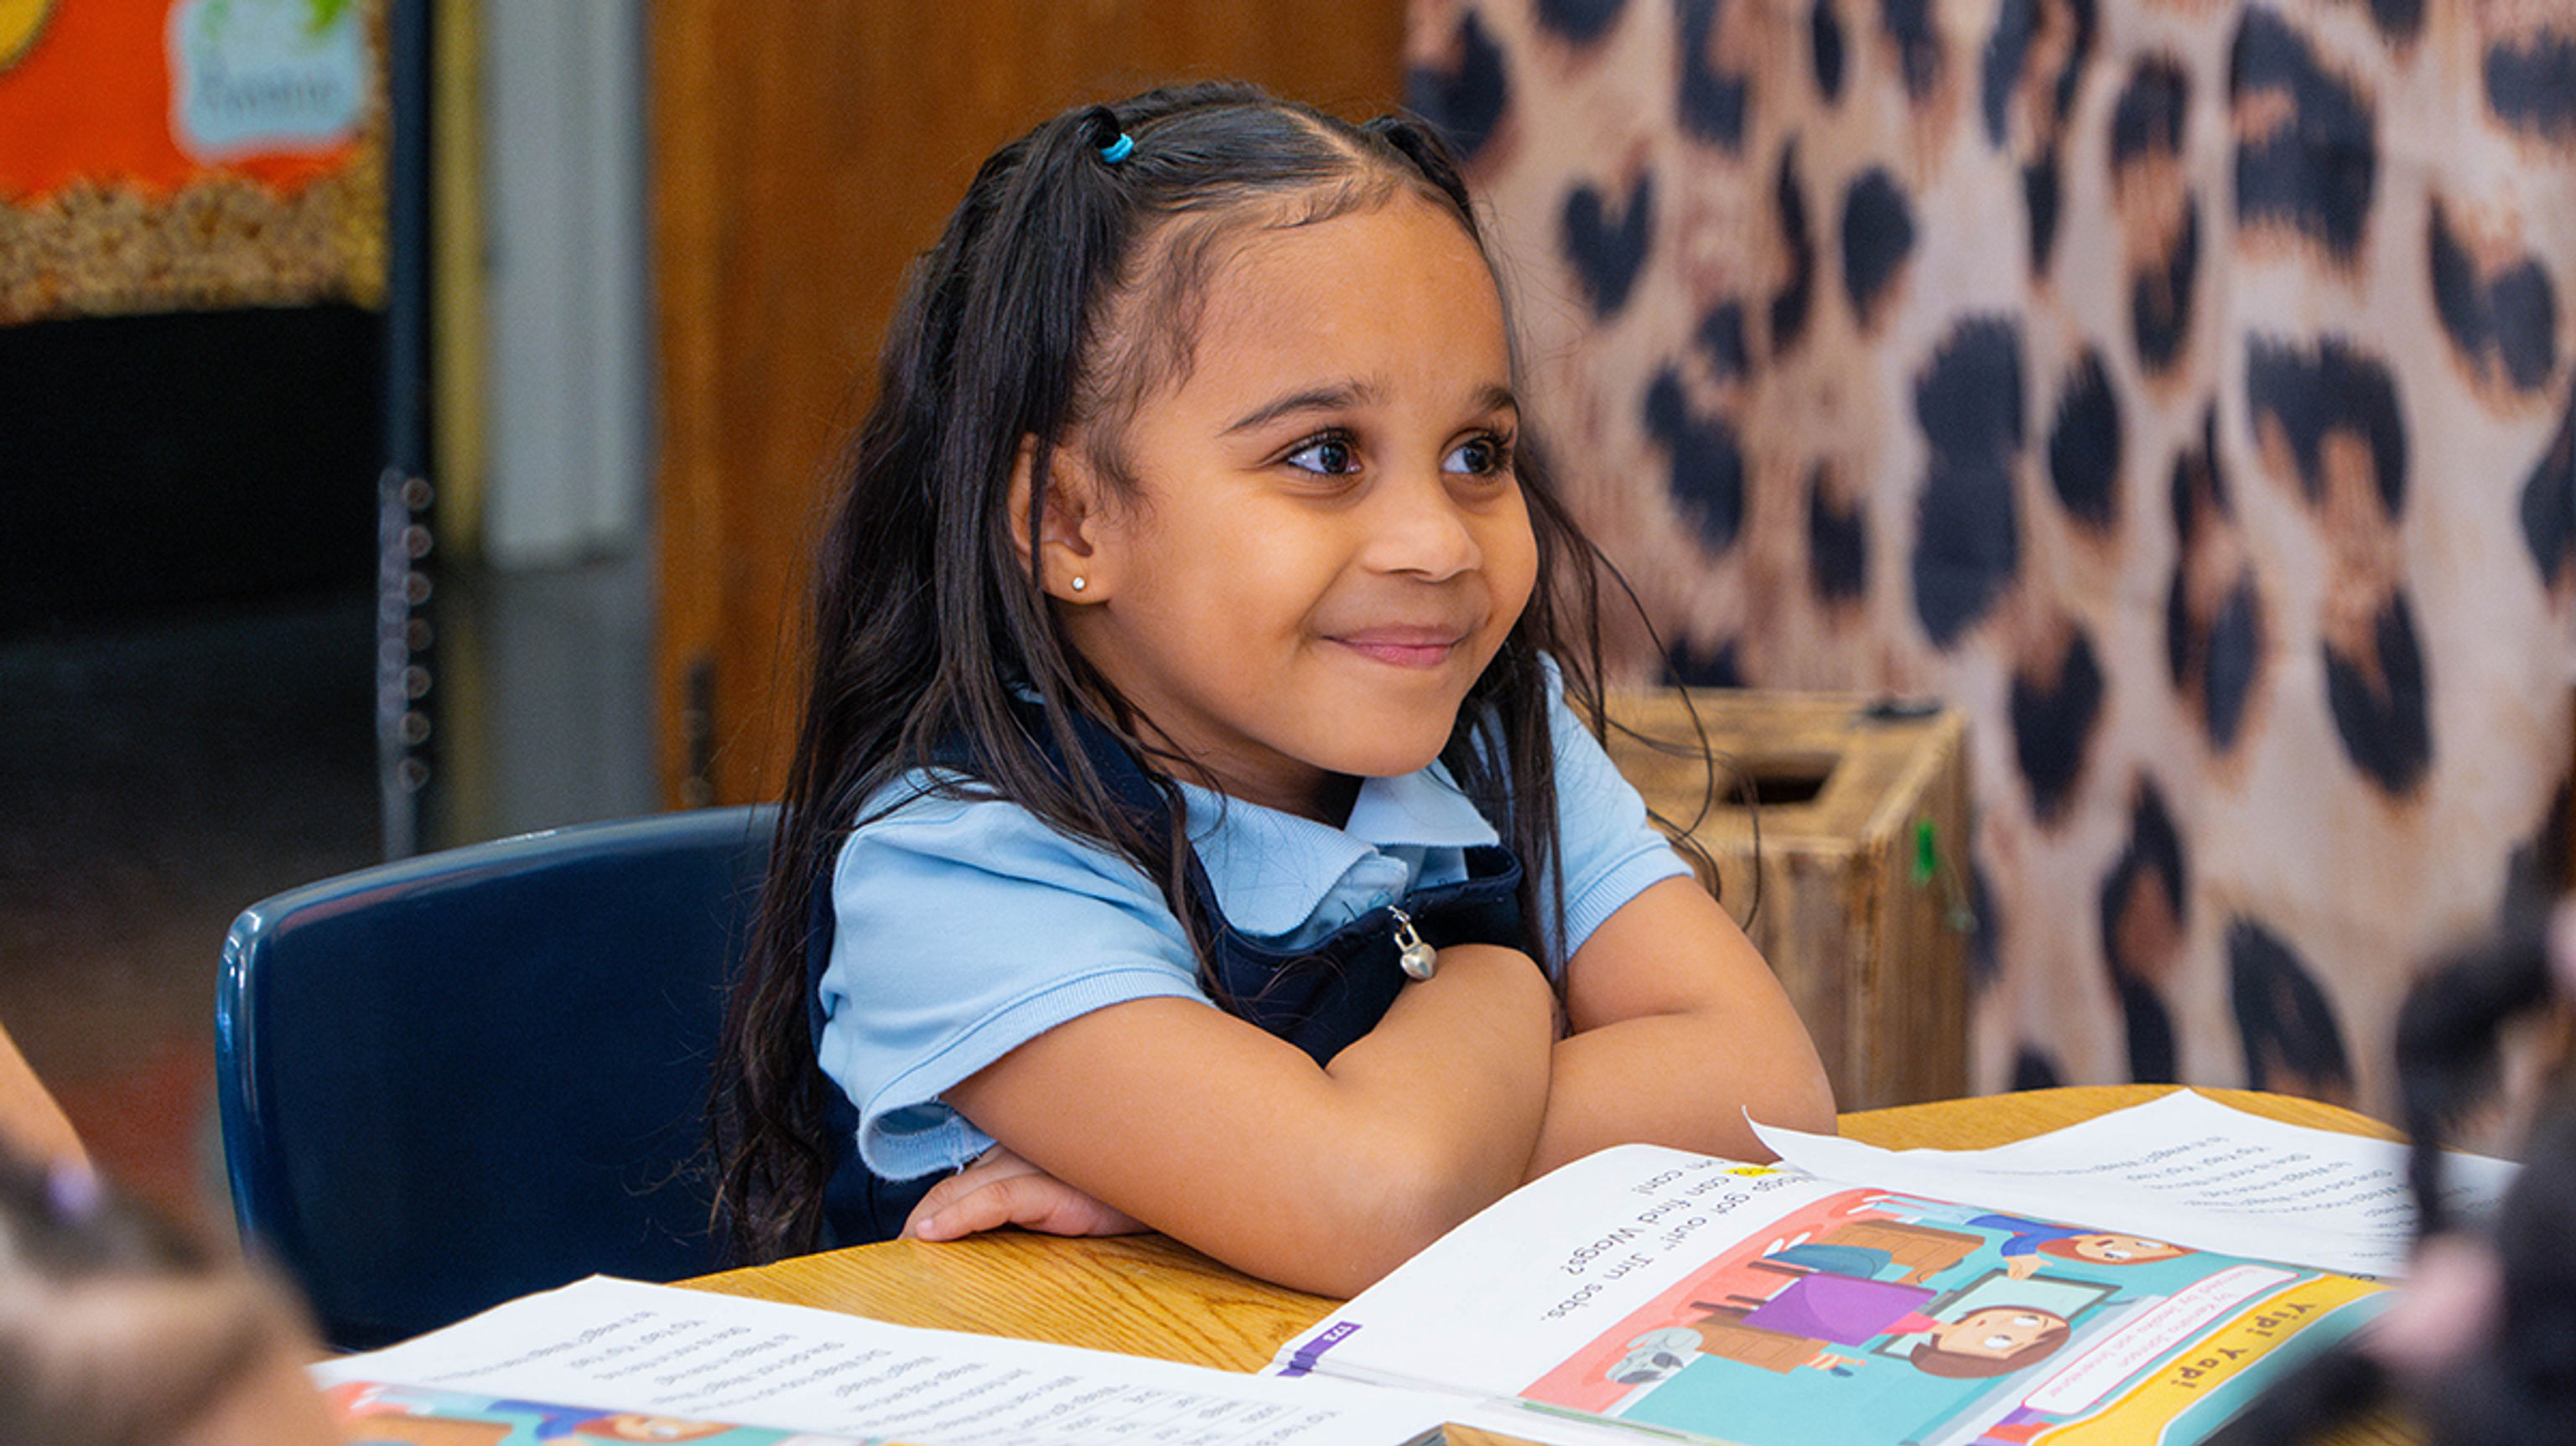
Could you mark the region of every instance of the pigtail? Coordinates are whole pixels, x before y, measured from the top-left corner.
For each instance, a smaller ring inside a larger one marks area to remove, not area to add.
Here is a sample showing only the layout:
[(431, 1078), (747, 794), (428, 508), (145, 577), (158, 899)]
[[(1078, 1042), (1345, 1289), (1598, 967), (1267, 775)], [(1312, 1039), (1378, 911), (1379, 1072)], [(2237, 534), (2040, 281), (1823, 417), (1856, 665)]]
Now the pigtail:
[(2418, 1146), (2409, 1157), (2409, 1182), (2416, 1201), (2419, 1234), (2430, 1236), (2454, 1225), (2443, 1198), (2440, 1142), (2452, 1137), (2477, 1107), (2489, 1101), (2497, 1084), (2497, 1035), (2509, 1022), (2541, 1006), (2549, 996), (2550, 981), (2543, 921), (2527, 917), (2514, 920), (2501, 935), (2468, 948), (2438, 967), (2407, 994), (2397, 1019), (2396, 1034), (2403, 1125)]
[(2461, 1220), (2446, 1199), (2440, 1150), (2453, 1133), (2492, 1097), (2499, 1078), (2500, 1045), (2506, 1029), (2547, 1009), (2565, 1010), (2571, 1001), (2556, 997), (2549, 916), (2523, 910), (2495, 937), (2458, 954), (2411, 989), (2398, 1020), (2400, 1079), (2408, 1128), (2415, 1142), (2409, 1166), (2422, 1239), (2440, 1233), (2482, 1235), (2498, 1265), (2501, 1295), (2491, 1306), (2483, 1341), (2465, 1342), (2451, 1367), (2419, 1387), (2423, 1414), (2440, 1446), (2488, 1446), (2576, 1437), (2576, 1257), (2566, 1247), (2576, 1223), (2576, 1079), (2559, 1058), (2541, 1083), (2522, 1150), (2525, 1163), (2492, 1222)]
[(2419, 1263), (2425, 1242), (2441, 1235), (2467, 1236), (2493, 1255), (2501, 1291), (2450, 1362), (2429, 1380), (2402, 1379), (2361, 1342), (2338, 1345), (2292, 1373), (2212, 1439), (2212, 1446), (2278, 1446), (2311, 1441), (2402, 1394), (2436, 1446), (2488, 1446), (2576, 1438), (2576, 1257), (2565, 1245), (2576, 1220), (2576, 1087), (2561, 1061), (2539, 1097), (2523, 1152), (2526, 1162), (2492, 1223), (2461, 1220), (2444, 1199), (2442, 1151), (2465, 1122), (2494, 1102), (2500, 1037), (2513, 1024), (2555, 1003), (2547, 919), (2525, 912), (2512, 917), (2493, 937), (2448, 956), (2419, 978), (2400, 1009), (2396, 1054), (2404, 1118), (2410, 1136), (2409, 1183), (2417, 1210)]

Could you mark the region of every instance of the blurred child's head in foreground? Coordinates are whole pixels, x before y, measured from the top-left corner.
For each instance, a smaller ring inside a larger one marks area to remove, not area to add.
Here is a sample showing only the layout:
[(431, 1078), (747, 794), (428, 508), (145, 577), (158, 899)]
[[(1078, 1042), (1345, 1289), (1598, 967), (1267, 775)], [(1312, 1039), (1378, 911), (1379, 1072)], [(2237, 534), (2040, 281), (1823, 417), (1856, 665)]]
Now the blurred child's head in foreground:
[(303, 1367), (321, 1353), (297, 1303), (283, 1287), (237, 1260), (206, 1248), (106, 1188), (79, 1163), (40, 1164), (0, 1151), (0, 1441), (66, 1446), (310, 1446), (340, 1440)]

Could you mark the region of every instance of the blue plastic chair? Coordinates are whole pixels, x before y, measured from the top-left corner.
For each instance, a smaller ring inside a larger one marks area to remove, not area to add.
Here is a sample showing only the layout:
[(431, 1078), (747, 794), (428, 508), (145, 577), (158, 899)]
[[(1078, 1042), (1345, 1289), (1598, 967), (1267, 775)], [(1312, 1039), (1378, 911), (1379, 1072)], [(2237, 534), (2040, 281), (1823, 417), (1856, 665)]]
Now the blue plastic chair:
[(699, 810), (563, 829), (417, 857), (298, 888), (245, 910), (228, 935), (216, 1013), (221, 1124), (237, 1223), (247, 1246), (280, 1262), (302, 1283), (333, 1346), (369, 1349), (447, 1324), (504, 1300), (600, 1272), (661, 1282), (714, 1269), (702, 1145), (705, 1098), (727, 977), (753, 921), (774, 813), (749, 807)]

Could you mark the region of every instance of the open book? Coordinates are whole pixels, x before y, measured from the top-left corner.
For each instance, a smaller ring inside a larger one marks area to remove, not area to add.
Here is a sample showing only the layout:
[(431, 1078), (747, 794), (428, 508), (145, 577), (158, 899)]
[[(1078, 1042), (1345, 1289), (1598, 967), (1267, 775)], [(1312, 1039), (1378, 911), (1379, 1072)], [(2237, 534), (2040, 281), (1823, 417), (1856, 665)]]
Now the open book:
[[(889, 1440), (932, 1446), (1162, 1442), (1166, 1446), (1406, 1446), (1456, 1422), (1543, 1444), (1682, 1438), (1759, 1446), (2193, 1441), (2291, 1361), (2347, 1334), (2379, 1310), (2408, 1235), (2401, 1152), (2383, 1142), (2277, 1124), (2182, 1094), (1993, 1151), (1886, 1153), (1834, 1139), (1765, 1134), (1811, 1174), (1637, 1146), (1604, 1152), (1515, 1192), (1283, 1347), (1270, 1373), (1252, 1376), (1055, 1345), (900, 1327), (810, 1308), (599, 1278), (525, 1298), (406, 1344), (315, 1368), (363, 1442), (648, 1439), (782, 1446)], [(2451, 1173), (2471, 1214), (2501, 1194), (2510, 1166), (2464, 1157)]]
[[(1451, 1392), (1512, 1406), (1471, 1414), (1473, 1424), (1541, 1439), (1606, 1439), (1589, 1428), (1611, 1422), (1735, 1446), (1992, 1446), (2039, 1442), (2189, 1442), (2209, 1433), (2292, 1363), (2353, 1332), (2388, 1302), (2380, 1282), (2320, 1265), (2397, 1262), (2407, 1223), (2397, 1147), (2261, 1121), (2194, 1096), (2178, 1096), (2088, 1125), (2073, 1141), (2049, 1136), (1978, 1156), (2004, 1194), (2086, 1199), (2132, 1216), (2091, 1227), (1966, 1193), (1919, 1194), (1912, 1181), (1975, 1182), (1956, 1157), (1928, 1160), (1779, 1135), (1785, 1157), (1826, 1156), (1843, 1180), (1638, 1145), (1603, 1152), (1514, 1192), (1281, 1349), (1273, 1372)], [(2290, 1243), (2282, 1224), (2313, 1202), (2321, 1211), (2298, 1226), (2299, 1260), (2256, 1259), (2207, 1247), (2244, 1235)], [(2491, 1161), (2462, 1173), (2493, 1191), (2504, 1177)], [(1851, 1183), (1874, 1162), (1908, 1185)], [(2264, 1209), (2230, 1207), (2276, 1188), (2282, 1197)]]

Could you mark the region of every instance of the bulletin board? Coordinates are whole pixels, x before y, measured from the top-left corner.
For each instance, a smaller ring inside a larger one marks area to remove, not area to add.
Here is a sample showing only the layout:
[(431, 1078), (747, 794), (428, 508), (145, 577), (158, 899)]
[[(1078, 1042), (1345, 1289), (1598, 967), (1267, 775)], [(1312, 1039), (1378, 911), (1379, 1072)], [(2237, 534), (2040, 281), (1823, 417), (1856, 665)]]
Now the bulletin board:
[(342, 302), (380, 306), (386, 279), (386, 113), (382, 0), (0, 0), (0, 324), (55, 318)]

